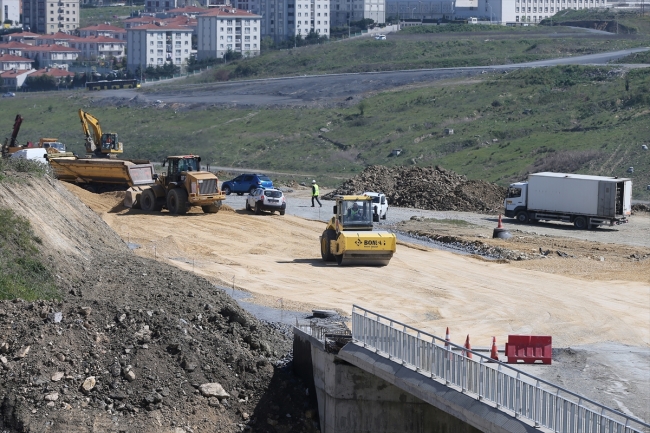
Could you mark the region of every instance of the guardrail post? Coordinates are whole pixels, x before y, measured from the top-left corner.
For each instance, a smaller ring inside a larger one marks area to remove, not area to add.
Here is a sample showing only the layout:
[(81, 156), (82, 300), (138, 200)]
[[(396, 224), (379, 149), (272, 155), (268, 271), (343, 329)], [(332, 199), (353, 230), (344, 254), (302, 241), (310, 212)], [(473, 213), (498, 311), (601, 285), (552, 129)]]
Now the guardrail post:
[(484, 378), (484, 359), (485, 358), (481, 357), (479, 365), (479, 372), (478, 395), (478, 399), (480, 402), (483, 398), (483, 396), (485, 391)]
[(502, 394), (502, 379), (501, 364), (498, 364), (497, 370), (496, 383), (496, 406), (497, 408), (501, 408)]
[(515, 418), (518, 418), (521, 414), (522, 409), (521, 400), (521, 389), (522, 383), (520, 377), (520, 373), (517, 373), (516, 379), (517, 379), (515, 391)]
[(537, 383), (533, 395), (534, 395), (533, 400), (533, 420), (537, 429), (541, 426), (539, 422), (541, 415), (540, 416), (541, 407), (541, 395), (540, 397), (541, 392), (539, 380), (535, 382)]
[(393, 336), (393, 321), (390, 321), (389, 328), (388, 348), (388, 359), (392, 361), (392, 356)]
[(415, 352), (416, 372), (421, 372), (421, 368), (420, 367), (422, 363), (421, 354), (422, 350), (421, 339), (421, 335), (420, 331), (418, 331), (417, 336)]

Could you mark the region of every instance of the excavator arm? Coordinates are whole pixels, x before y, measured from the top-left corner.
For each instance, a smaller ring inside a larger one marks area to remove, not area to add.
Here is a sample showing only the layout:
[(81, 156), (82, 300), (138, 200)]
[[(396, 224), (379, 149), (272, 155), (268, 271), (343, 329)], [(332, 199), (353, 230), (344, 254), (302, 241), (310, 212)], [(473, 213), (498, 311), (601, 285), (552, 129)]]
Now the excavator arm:
[[(94, 116), (80, 109), (79, 110), (79, 115), (85, 137), (85, 142), (86, 152), (90, 154), (100, 152), (102, 132), (99, 122)], [(92, 133), (90, 132), (92, 127)]]
[(17, 147), (17, 136), (19, 132), (23, 119), (23, 117), (19, 114), (17, 114), (15, 120), (11, 138), (9, 143), (9, 147)]

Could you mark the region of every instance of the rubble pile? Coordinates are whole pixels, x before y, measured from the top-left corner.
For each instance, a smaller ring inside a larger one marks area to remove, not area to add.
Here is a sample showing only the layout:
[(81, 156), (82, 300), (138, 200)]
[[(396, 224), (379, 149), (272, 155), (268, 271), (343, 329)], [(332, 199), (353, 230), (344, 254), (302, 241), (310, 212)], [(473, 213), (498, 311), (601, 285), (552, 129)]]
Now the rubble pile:
[(495, 184), (483, 181), (469, 180), (464, 176), (438, 166), (434, 167), (414, 167), (400, 166), (396, 167), (374, 166), (369, 166), (361, 173), (345, 182), (342, 186), (322, 198), (329, 199), (338, 194), (359, 194), (365, 191), (383, 192), (388, 198), (390, 205), (428, 210), (451, 211), (484, 212), (498, 212), (502, 207), (506, 189)]

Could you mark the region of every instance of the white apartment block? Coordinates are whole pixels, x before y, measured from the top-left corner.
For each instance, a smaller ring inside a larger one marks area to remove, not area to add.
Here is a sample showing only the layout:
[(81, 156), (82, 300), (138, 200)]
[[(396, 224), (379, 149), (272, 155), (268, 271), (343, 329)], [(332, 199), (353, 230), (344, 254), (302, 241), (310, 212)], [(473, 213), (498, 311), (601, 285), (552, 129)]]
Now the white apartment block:
[(516, 25), (522, 23), (537, 23), (563, 10), (574, 9), (605, 8), (609, 7), (607, 0), (458, 0), (454, 1), (424, 0), (386, 0), (387, 17), (406, 19), (463, 19), (475, 17), (480, 21), (490, 21), (496, 24), (509, 25)]
[(329, 31), (331, 24), (330, 1), (326, 0), (235, 0), (235, 5), (241, 9), (248, 10), (261, 16), (261, 37), (271, 37), (277, 42), (300, 34), (303, 38), (313, 31), (321, 36), (329, 37)]
[(198, 36), (197, 59), (202, 60), (212, 58), (222, 58), (228, 50), (241, 53), (246, 57), (259, 55), (261, 42), (260, 23), (261, 16), (228, 6), (213, 7), (209, 12), (197, 16), (197, 28)]
[(18, 25), (20, 22), (20, 0), (0, 0), (0, 15), (1, 23), (5, 23), (7, 21), (12, 21), (13, 25)]
[(184, 26), (170, 26), (148, 24), (127, 29), (127, 63), (129, 71), (134, 72), (139, 67), (143, 69), (150, 66), (154, 67), (161, 66), (170, 61), (176, 66), (181, 66), (187, 63), (191, 53), (191, 41), (192, 29)]
[(53, 34), (60, 31), (67, 32), (75, 30), (79, 27), (79, 0), (61, 0), (57, 1), (49, 0), (23, 0), (23, 24), (32, 32), (43, 34)]
[(347, 26), (349, 21), (359, 21), (363, 19), (372, 19), (375, 23), (382, 24), (386, 22), (386, 0), (331, 0), (332, 18), (333, 26), (338, 27)]

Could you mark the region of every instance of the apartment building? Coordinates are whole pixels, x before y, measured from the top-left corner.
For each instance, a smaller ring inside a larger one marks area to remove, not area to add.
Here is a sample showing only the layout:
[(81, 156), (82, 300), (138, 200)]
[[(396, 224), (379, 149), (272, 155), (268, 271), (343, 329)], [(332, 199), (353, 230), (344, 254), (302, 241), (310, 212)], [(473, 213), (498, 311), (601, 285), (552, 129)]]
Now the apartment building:
[(17, 70), (31, 70), (32, 68), (33, 60), (25, 57), (17, 56), (6, 54), (0, 54), (0, 71), (6, 71), (14, 69)]
[(90, 37), (103, 36), (116, 39), (126, 40), (126, 31), (125, 29), (108, 24), (98, 24), (100, 25), (89, 26), (82, 28), (78, 28), (79, 36), (83, 38)]
[(79, 0), (61, 0), (57, 1), (47, 0), (23, 0), (23, 24), (32, 32), (43, 34), (52, 34), (61, 31), (69, 32), (75, 30), (79, 27)]
[(329, 31), (331, 24), (330, 1), (326, 0), (235, 0), (235, 6), (241, 9), (248, 10), (261, 16), (261, 38), (270, 37), (277, 41), (284, 40), (289, 37), (300, 35), (306, 37), (311, 31), (320, 35), (329, 37)]
[(63, 69), (67, 69), (69, 65), (78, 59), (80, 52), (78, 49), (58, 44), (47, 44), (45, 45), (40, 45), (32, 46), (23, 50), (23, 55), (28, 58), (38, 62), (38, 66), (41, 68), (47, 67)]
[(386, 0), (331, 0), (332, 27), (338, 27), (347, 26), (349, 21), (359, 21), (363, 19), (372, 19), (375, 23), (382, 24), (386, 22)]
[(20, 22), (20, 0), (0, 0), (0, 22), (3, 23), (10, 21), (14, 25), (18, 25)]
[(228, 6), (212, 8), (208, 13), (197, 16), (197, 28), (198, 36), (197, 59), (201, 60), (211, 58), (222, 58), (228, 50), (241, 53), (246, 57), (260, 55), (260, 22), (261, 16)]
[(127, 63), (129, 71), (134, 72), (139, 66), (143, 69), (150, 66), (154, 67), (161, 66), (170, 61), (177, 66), (181, 66), (187, 63), (191, 53), (191, 39), (193, 28), (179, 25), (168, 25), (147, 24), (127, 29)]
[(516, 25), (524, 23), (537, 23), (563, 10), (574, 9), (605, 8), (609, 7), (607, 0), (462, 0), (450, 1), (428, 0), (386, 0), (387, 17), (422, 19), (466, 19), (474, 16), (480, 21), (488, 21), (496, 24), (511, 25)]

